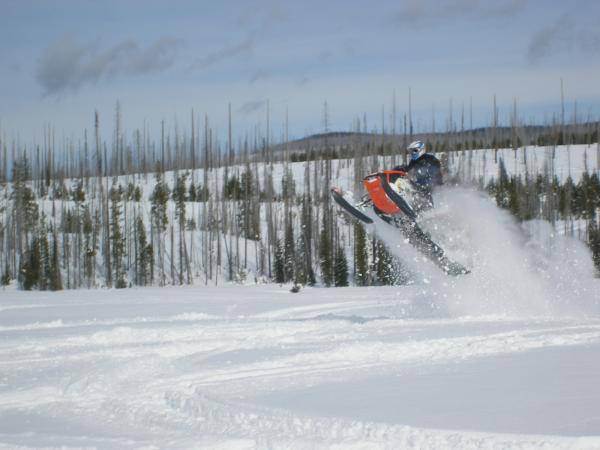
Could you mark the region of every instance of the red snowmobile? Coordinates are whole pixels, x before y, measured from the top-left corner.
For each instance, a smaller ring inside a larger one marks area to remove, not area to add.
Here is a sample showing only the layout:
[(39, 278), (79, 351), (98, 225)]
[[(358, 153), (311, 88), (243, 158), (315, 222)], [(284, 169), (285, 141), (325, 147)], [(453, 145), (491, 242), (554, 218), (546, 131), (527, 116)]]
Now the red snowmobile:
[(334, 186), (331, 191), (334, 200), (343, 210), (354, 218), (366, 224), (371, 224), (375, 221), (365, 213), (365, 208), (372, 207), (377, 216), (387, 223), (400, 229), (408, 239), (410, 244), (414, 246), (444, 271), (447, 275), (460, 275), (469, 273), (468, 269), (456, 262), (451, 261), (446, 257), (442, 248), (432, 240), (428, 233), (422, 230), (417, 221), (421, 212), (433, 206), (430, 195), (423, 192), (409, 180), (406, 171), (388, 170), (367, 175), (363, 180), (363, 185), (367, 192), (360, 203), (354, 205), (352, 194)]

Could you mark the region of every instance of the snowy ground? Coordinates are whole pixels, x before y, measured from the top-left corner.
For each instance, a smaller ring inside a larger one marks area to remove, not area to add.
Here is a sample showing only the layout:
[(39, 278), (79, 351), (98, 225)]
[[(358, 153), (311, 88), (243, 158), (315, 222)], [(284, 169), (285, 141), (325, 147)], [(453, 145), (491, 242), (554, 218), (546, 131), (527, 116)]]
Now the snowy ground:
[(99, 448), (104, 449), (277, 448), (578, 448), (600, 448), (600, 279), (594, 277), (589, 249), (580, 241), (559, 234), (549, 224), (538, 221), (519, 224), (484, 195), (468, 189), (454, 188), (436, 194), (436, 209), (423, 217), (423, 224), (452, 257), (473, 271), (464, 277), (447, 277), (406, 242), (397, 230), (381, 222), (369, 226), (403, 262), (412, 282), (409, 286), (358, 288), (306, 288), (296, 295), (277, 285), (235, 285), (50, 292), (0, 291), (0, 448)]
[[(474, 286), (465, 278), (444, 285), (446, 295), (435, 296), (442, 284), (381, 288), (307, 288), (294, 295), (285, 287), (270, 285), (79, 291), (53, 293), (0, 291), (0, 448), (525, 448), (600, 448), (600, 317), (592, 307), (573, 308), (573, 313), (547, 314), (547, 308), (519, 312), (512, 306), (505, 308), (499, 296), (489, 296), (485, 313), (470, 314), (470, 303), (447, 308)], [(590, 291), (564, 294), (574, 300), (594, 302), (600, 285), (593, 280)], [(480, 280), (475, 269), (472, 280)]]

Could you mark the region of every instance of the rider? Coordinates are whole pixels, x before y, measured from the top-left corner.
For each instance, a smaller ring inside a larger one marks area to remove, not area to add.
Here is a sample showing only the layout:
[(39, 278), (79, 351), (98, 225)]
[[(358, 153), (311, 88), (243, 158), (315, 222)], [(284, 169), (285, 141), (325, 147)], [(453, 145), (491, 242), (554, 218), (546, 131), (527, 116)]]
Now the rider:
[[(433, 206), (433, 202), (431, 194), (432, 188), (443, 184), (441, 166), (440, 161), (432, 154), (427, 152), (426, 146), (423, 142), (418, 140), (411, 143), (407, 148), (410, 153), (410, 161), (408, 165), (395, 166), (393, 170), (407, 172), (412, 183), (415, 188), (424, 201), (421, 209), (427, 209)], [(396, 180), (400, 177), (392, 177), (390, 183)]]

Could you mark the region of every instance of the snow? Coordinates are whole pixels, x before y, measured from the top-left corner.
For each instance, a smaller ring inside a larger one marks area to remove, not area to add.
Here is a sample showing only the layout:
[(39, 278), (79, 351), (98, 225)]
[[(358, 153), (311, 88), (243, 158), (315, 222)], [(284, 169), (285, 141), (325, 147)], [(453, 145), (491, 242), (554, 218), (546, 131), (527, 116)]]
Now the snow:
[(55, 293), (4, 291), (0, 292), (0, 448), (493, 448), (600, 448), (600, 391), (596, 385), (600, 370), (600, 317), (592, 312), (567, 314), (515, 314), (498, 303), (484, 314), (456, 313), (424, 300), (424, 286), (360, 288), (306, 288), (296, 295), (289, 292), (289, 286), (263, 285), (70, 291)]
[(302, 412), (369, 421), (405, 423), (413, 426), (470, 430), (483, 430), (507, 433), (561, 434), (577, 436), (597, 434), (600, 424), (596, 406), (600, 401), (600, 391), (581, 392), (580, 385), (590, 386), (594, 384), (597, 373), (597, 348), (585, 346), (565, 349), (543, 349), (498, 355), (493, 358), (476, 358), (458, 363), (450, 362), (407, 368), (396, 374), (379, 375), (341, 383), (332, 382), (289, 392), (269, 394), (261, 398), (261, 403), (282, 408), (290, 404)]
[[(100, 289), (53, 292), (21, 292), (12, 287), (0, 292), (0, 449), (75, 448), (125, 449), (250, 448), (453, 448), (600, 448), (600, 279), (595, 277), (588, 247), (539, 220), (519, 224), (484, 194), (471, 189), (446, 187), (435, 194), (436, 209), (425, 216), (422, 224), (452, 259), (469, 266), (471, 274), (448, 278), (379, 219), (369, 229), (401, 257), (412, 284), (395, 287), (305, 288), (295, 295), (287, 287), (268, 284), (228, 284), (218, 275), (219, 287), (196, 274), (196, 286), (113, 290)], [(584, 163), (574, 152), (587, 155), (588, 168), (597, 167), (596, 146), (557, 147), (558, 177), (569, 166), (576, 182)], [(526, 160), (521, 153), (505, 167), (509, 173), (541, 170), (550, 154), (548, 148), (528, 148)], [(469, 170), (456, 159), (450, 166), (474, 177), (498, 175), (491, 153), (473, 151)], [(349, 161), (333, 161), (340, 187), (352, 189), (353, 169)], [(301, 192), (303, 163), (291, 165)], [(151, 194), (153, 178), (149, 177), (143, 195)], [(501, 150), (499, 155), (514, 158), (513, 150)], [(249, 247), (249, 260), (256, 258), (255, 248)]]

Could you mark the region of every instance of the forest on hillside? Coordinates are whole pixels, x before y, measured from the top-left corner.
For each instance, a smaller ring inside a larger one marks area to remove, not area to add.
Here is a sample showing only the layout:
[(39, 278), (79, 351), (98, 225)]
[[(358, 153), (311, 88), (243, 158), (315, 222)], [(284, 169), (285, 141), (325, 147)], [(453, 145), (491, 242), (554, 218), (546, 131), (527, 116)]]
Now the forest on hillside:
[[(15, 141), (1, 140), (2, 162), (0, 173), (0, 264), (2, 285), (16, 284), (22, 289), (52, 290), (103, 287), (121, 288), (152, 285), (212, 284), (253, 281), (332, 286), (400, 284), (410, 282), (401, 262), (389, 252), (385, 243), (339, 213), (331, 201), (328, 189), (343, 177), (357, 193), (365, 174), (406, 162), (405, 146), (414, 136), (405, 116), (403, 130), (386, 129), (382, 119), (381, 129), (368, 131), (366, 120), (357, 119), (353, 130), (342, 143), (329, 137), (326, 105), (324, 112), (324, 133), (318, 140), (290, 143), (286, 133), (275, 143), (267, 116), (267, 129), (234, 142), (230, 115), (226, 142), (218, 140), (206, 117), (200, 124), (192, 111), (189, 130), (167, 130), (162, 122), (159, 141), (151, 140), (148, 128), (127, 133), (122, 126), (121, 110), (117, 103), (112, 140), (108, 143), (100, 134), (99, 115), (95, 113), (91, 137), (85, 130), (82, 141), (56, 143), (53, 130), (47, 128), (43, 144), (32, 148)], [(464, 112), (460, 128), (450, 124), (445, 131), (423, 135), (428, 147), (442, 159), (447, 185), (467, 185), (487, 193), (519, 221), (543, 219), (564, 234), (575, 236), (589, 245), (595, 265), (600, 270), (600, 199), (598, 122), (564, 124), (564, 118), (544, 127), (523, 127), (516, 121), (516, 113), (509, 126), (501, 128), (496, 119), (484, 133), (464, 128)], [(543, 151), (546, 161), (541, 170), (507, 172), (506, 149), (526, 160)], [(498, 170), (491, 178), (474, 168), (474, 155), (494, 163)], [(584, 148), (584, 169), (575, 178), (571, 176), (571, 156), (579, 158)], [(568, 168), (563, 168), (557, 158), (563, 153), (568, 156)], [(596, 157), (595, 167), (588, 165), (588, 152)]]

